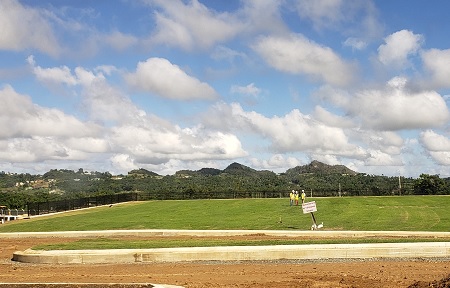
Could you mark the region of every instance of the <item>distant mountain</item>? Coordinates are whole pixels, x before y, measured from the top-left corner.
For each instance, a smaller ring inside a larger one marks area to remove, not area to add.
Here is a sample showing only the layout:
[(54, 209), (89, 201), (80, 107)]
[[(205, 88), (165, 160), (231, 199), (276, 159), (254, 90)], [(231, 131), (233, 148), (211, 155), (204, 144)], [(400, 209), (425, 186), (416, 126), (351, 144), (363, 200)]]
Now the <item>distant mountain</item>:
[(213, 176), (218, 175), (223, 171), (218, 169), (212, 168), (203, 168), (197, 171), (197, 172), (202, 175), (208, 175)]
[[(276, 175), (274, 172), (266, 170), (257, 170), (236, 162), (234, 162), (224, 169), (222, 170), (214, 168), (203, 168), (197, 171), (189, 170), (180, 170), (175, 173), (175, 176), (180, 177), (209, 176), (214, 176), (224, 174), (239, 176), (248, 176), (252, 177), (272, 174)], [(343, 165), (330, 165), (314, 160), (309, 164), (302, 166), (298, 166), (287, 170), (285, 174), (289, 176), (308, 173), (321, 174), (341, 174), (354, 175), (359, 174)], [(139, 169), (128, 172), (129, 175), (136, 175), (159, 176), (158, 174), (144, 169)]]
[(260, 171), (253, 169), (249, 167), (236, 162), (234, 162), (224, 169), (223, 170), (212, 168), (203, 168), (199, 170), (195, 171), (189, 170), (180, 170), (175, 173), (175, 176), (181, 177), (204, 176), (214, 176), (224, 174), (242, 176), (255, 176), (269, 173), (274, 174), (273, 172), (264, 170)]
[(201, 169), (196, 171), (188, 170), (180, 170), (175, 173), (175, 176), (182, 177), (202, 176), (213, 176), (218, 175), (222, 173), (222, 170), (217, 169), (213, 168), (203, 168)]
[(156, 173), (142, 168), (138, 169), (132, 170), (128, 172), (128, 175), (143, 176), (158, 176), (160, 175)]
[(223, 170), (223, 174), (224, 173), (235, 175), (250, 174), (254, 174), (258, 172), (258, 171), (247, 166), (235, 162), (231, 164), (228, 167)]
[(287, 170), (286, 173), (287, 175), (298, 174), (312, 173), (317, 174), (341, 174), (354, 175), (359, 174), (343, 165), (330, 165), (314, 160), (309, 164), (302, 166), (298, 166)]
[(247, 176), (254, 176), (252, 177), (259, 176), (269, 176), (271, 173), (274, 177), (276, 175), (274, 172), (266, 170), (256, 170), (244, 165), (235, 162), (231, 164), (228, 167), (223, 170), (223, 173), (226, 173), (230, 175)]

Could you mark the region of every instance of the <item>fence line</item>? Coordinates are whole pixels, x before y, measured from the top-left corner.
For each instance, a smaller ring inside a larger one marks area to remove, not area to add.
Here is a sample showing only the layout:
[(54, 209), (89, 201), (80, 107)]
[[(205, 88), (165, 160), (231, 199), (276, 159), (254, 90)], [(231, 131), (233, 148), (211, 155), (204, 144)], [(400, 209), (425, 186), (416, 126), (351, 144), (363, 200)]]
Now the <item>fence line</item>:
[(114, 204), (117, 203), (133, 201), (137, 201), (138, 198), (137, 193), (133, 192), (134, 193), (122, 193), (107, 195), (87, 197), (75, 199), (71, 199), (54, 201), (27, 203), (27, 213), (29, 216), (45, 214), (57, 212), (66, 211), (97, 206)]
[[(177, 200), (200, 199), (232, 199), (255, 198), (289, 198), (289, 191), (210, 191), (206, 192), (202, 191), (188, 190), (190, 191), (140, 191), (88, 197), (55, 201), (38, 202), (28, 203), (26, 211), (29, 216), (58, 212), (103, 205), (107, 205), (124, 202), (135, 201), (160, 200)], [(322, 190), (304, 189), (308, 197), (355, 196), (361, 196), (402, 195), (413, 194), (412, 191), (402, 191), (401, 195), (398, 191), (383, 191), (378, 195), (374, 195), (373, 191), (365, 190), (351, 191), (343, 189), (342, 191), (331, 190)]]

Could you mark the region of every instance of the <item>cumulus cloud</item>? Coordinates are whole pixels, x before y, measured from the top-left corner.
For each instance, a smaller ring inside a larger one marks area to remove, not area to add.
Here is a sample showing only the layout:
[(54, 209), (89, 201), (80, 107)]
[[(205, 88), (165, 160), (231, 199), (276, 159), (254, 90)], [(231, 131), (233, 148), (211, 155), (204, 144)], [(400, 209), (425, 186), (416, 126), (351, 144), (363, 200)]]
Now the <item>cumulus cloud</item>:
[(18, 93), (10, 86), (5, 86), (0, 92), (2, 103), (0, 107), (0, 125), (9, 129), (0, 129), (0, 138), (5, 139), (11, 137), (30, 137), (34, 136), (49, 137), (75, 137), (94, 136), (100, 131), (100, 127), (93, 124), (85, 123), (70, 115), (65, 114), (60, 110), (41, 107), (33, 103), (30, 97)]
[(0, 108), (0, 126), (9, 128), (0, 130), (0, 161), (7, 162), (18, 163), (17, 162), (28, 163), (51, 160), (78, 160), (87, 159), (91, 153), (102, 153), (108, 151), (108, 146), (105, 140), (101, 138), (103, 128), (90, 122), (83, 122), (78, 119), (59, 110), (42, 107), (33, 103), (30, 97), (17, 93), (11, 86), (7, 86), (0, 90), (0, 97), (2, 100), (2, 104)]
[(396, 77), (387, 82), (386, 86), (380, 89), (373, 89), (361, 90), (352, 94), (339, 90), (326, 88), (321, 91), (320, 95), (335, 104), (344, 109), (348, 115), (361, 122), (362, 127), (366, 129), (387, 130), (392, 131), (406, 129), (419, 129), (443, 126), (448, 120), (450, 115), (445, 101), (441, 95), (434, 91), (416, 91), (408, 89), (408, 80), (403, 77)]
[(34, 137), (32, 138), (13, 138), (6, 141), (4, 140), (0, 140), (0, 147), (3, 147), (0, 151), (0, 158), (2, 161), (16, 163), (29, 163), (50, 160), (80, 160), (81, 158), (75, 151), (61, 144), (57, 139), (45, 137)]
[[(350, 143), (344, 132), (341, 128), (327, 126), (296, 110), (294, 110), (282, 117), (275, 117), (270, 118), (256, 112), (245, 112), (240, 105), (236, 103), (228, 105), (222, 103), (215, 106), (213, 110), (208, 113), (205, 120), (208, 124), (214, 127), (218, 126), (222, 129), (238, 129), (258, 135), (270, 141), (270, 149), (274, 152), (278, 153), (308, 151), (312, 153), (323, 154), (328, 154), (357, 157), (364, 157), (364, 149)], [(211, 113), (221, 121), (216, 121), (209, 116)]]
[(126, 76), (126, 78), (129, 84), (136, 89), (143, 91), (154, 93), (162, 97), (179, 100), (191, 100), (195, 99), (212, 100), (218, 97), (218, 96), (214, 89), (206, 83), (199, 80), (187, 74), (179, 67), (162, 58), (150, 58), (143, 62), (139, 62), (135, 73), (131, 73)]
[(425, 70), (431, 75), (427, 85), (437, 89), (440, 88), (450, 88), (450, 49), (442, 50), (435, 49), (431, 49), (426, 51), (423, 51), (421, 55)]
[(379, 152), (391, 155), (399, 155), (404, 147), (405, 143), (404, 139), (396, 133), (391, 131), (384, 131), (362, 130), (357, 130), (352, 133), (351, 137), (358, 140), (363, 142), (366, 146), (373, 150), (379, 151)]
[(437, 151), (450, 152), (450, 140), (447, 136), (441, 135), (437, 133), (432, 130), (426, 130), (421, 133), (420, 137), (421, 141), (425, 148), (431, 151)]
[(43, 68), (39, 66), (36, 66), (36, 62), (33, 55), (32, 55), (27, 58), (27, 63), (31, 66), (36, 77), (41, 82), (53, 84), (53, 83), (64, 84), (71, 86), (77, 85), (77, 80), (72, 74), (71, 70), (66, 66), (47, 68)]
[(243, 27), (232, 14), (226, 13), (219, 13), (211, 10), (197, 0), (189, 1), (187, 4), (182, 1), (172, 1), (156, 0), (151, 3), (160, 9), (155, 13), (156, 29), (155, 33), (151, 37), (150, 42), (180, 47), (187, 50), (191, 50), (197, 47), (202, 49), (209, 48), (218, 43), (223, 42), (235, 36)]
[(277, 34), (284, 33), (288, 30), (282, 18), (280, 10), (282, 3), (281, 1), (263, 0), (257, 1), (243, 1), (243, 8), (236, 13), (242, 23), (237, 27), (241, 27), (244, 31), (250, 34), (263, 32), (267, 34)]
[(292, 34), (288, 37), (274, 36), (261, 37), (253, 46), (253, 49), (260, 54), (269, 65), (280, 71), (295, 74), (303, 74), (319, 80), (333, 85), (344, 86), (349, 84), (353, 80), (356, 70), (356, 66), (352, 63), (347, 62), (339, 57), (331, 48), (322, 46), (310, 40), (299, 34)]
[(369, 150), (367, 159), (365, 159), (365, 165), (374, 166), (403, 166), (403, 162), (400, 158), (378, 150)]
[(149, 123), (144, 126), (122, 126), (113, 128), (111, 138), (117, 148), (121, 150), (125, 154), (132, 156), (135, 162), (155, 165), (168, 162), (171, 159), (185, 160), (186, 161), (212, 159), (230, 159), (245, 156), (246, 152), (242, 149), (240, 141), (235, 135), (218, 132), (210, 132), (201, 130), (183, 129), (174, 126), (169, 129), (161, 129), (161, 127), (153, 126)]
[[(66, 134), (64, 139), (60, 138), (58, 142), (65, 149), (60, 149), (60, 155), (66, 154), (66, 160), (85, 156), (89, 153), (110, 154), (110, 165), (118, 165), (112, 168), (116, 171), (127, 168), (148, 165), (165, 165), (173, 160), (188, 162), (196, 161), (233, 159), (246, 156), (247, 152), (243, 149), (240, 141), (234, 134), (194, 127), (182, 129), (169, 121), (165, 120), (140, 109), (119, 89), (109, 84), (108, 79), (102, 72), (107, 71), (115, 71), (114, 67), (99, 67), (92, 70), (88, 70), (82, 67), (76, 67), (73, 72), (68, 67), (60, 68), (43, 68), (37, 65), (32, 57), (28, 59), (37, 78), (43, 81), (68, 84), (68, 88), (75, 86), (80, 88), (81, 104), (88, 118), (103, 125), (102, 129), (95, 131), (99, 139), (87, 133), (87, 129), (80, 123), (83, 134), (77, 135), (76, 118), (67, 116), (54, 125), (52, 129), (59, 132), (58, 125), (66, 125), (74, 121), (71, 128), (61, 128)], [(177, 67), (164, 60), (162, 64), (156, 59), (156, 64), (150, 60), (148, 68), (163, 67), (168, 74), (160, 75), (176, 75), (170, 78), (186, 90), (204, 88), (203, 84), (193, 78), (188, 76)], [(30, 99), (14, 100), (15, 105), (20, 105), (22, 110), (28, 105), (34, 107)], [(2, 106), (2, 108), (15, 112), (11, 107)], [(31, 122), (36, 121), (36, 117), (29, 117)]]
[(384, 90), (368, 90), (357, 93), (355, 100), (351, 105), (351, 110), (354, 115), (357, 114), (363, 121), (366, 126), (378, 129), (394, 130), (436, 127), (443, 125), (448, 121), (450, 115), (445, 102), (441, 95), (434, 91), (408, 91), (404, 84), (406, 80), (402, 78), (395, 78), (390, 81)]
[(378, 60), (385, 65), (390, 65), (401, 68), (409, 64), (408, 61), (408, 57), (417, 53), (421, 46), (423, 42), (423, 36), (419, 34), (415, 34), (408, 30), (401, 30), (390, 35), (385, 38), (385, 44), (380, 45), (378, 49)]
[(443, 135), (437, 133), (431, 130), (427, 130), (420, 133), (420, 141), (425, 149), (427, 149), (427, 152), (432, 158), (435, 162), (441, 165), (450, 166), (450, 139)]
[(303, 0), (301, 1), (295, 1), (295, 7), (297, 12), (301, 18), (311, 22), (314, 29), (319, 30), (327, 29), (336, 31), (343, 34), (347, 37), (351, 35), (343, 44), (358, 50), (365, 48), (368, 42), (378, 39), (382, 32), (383, 26), (378, 19), (378, 12), (374, 4), (370, 1), (348, 0)]
[(329, 126), (336, 127), (346, 128), (355, 127), (355, 125), (350, 118), (337, 115), (334, 114), (328, 111), (322, 107), (320, 106), (316, 106), (313, 114), (315, 119)]
[(273, 170), (283, 169), (279, 172), (284, 172), (286, 171), (286, 167), (290, 168), (298, 166), (302, 164), (301, 161), (294, 157), (287, 157), (281, 154), (274, 154), (268, 159), (263, 159), (253, 158), (253, 156), (250, 160), (251, 165), (254, 169)]
[(55, 36), (51, 26), (43, 11), (25, 6), (15, 0), (6, 0), (4, 1), (0, 1), (0, 27), (2, 27), (2, 32), (0, 35), (0, 50), (22, 51), (31, 48), (52, 56), (59, 56), (61, 49)]

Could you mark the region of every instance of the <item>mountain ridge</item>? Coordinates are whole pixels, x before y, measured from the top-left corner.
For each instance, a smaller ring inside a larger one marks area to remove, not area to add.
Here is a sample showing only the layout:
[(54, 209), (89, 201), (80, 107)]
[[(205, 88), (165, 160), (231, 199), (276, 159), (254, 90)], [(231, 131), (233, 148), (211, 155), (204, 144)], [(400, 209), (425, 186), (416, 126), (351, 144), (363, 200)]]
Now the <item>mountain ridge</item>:
[[(175, 176), (213, 176), (222, 174), (237, 175), (248, 175), (257, 175), (261, 173), (275, 173), (271, 171), (267, 170), (257, 170), (245, 165), (241, 164), (237, 162), (233, 162), (224, 169), (222, 170), (214, 168), (202, 168), (198, 170), (180, 170), (175, 172)], [(352, 170), (344, 165), (329, 165), (316, 160), (314, 160), (310, 163), (305, 165), (295, 167), (288, 169), (284, 172), (286, 175), (299, 174), (337, 174), (356, 175), (359, 173)]]

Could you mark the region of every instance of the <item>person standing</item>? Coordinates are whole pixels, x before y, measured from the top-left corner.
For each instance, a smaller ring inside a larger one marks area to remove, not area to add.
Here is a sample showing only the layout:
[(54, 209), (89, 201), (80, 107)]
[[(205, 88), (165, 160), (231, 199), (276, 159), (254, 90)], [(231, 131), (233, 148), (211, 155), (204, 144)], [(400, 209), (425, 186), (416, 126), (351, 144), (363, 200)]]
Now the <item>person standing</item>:
[(306, 199), (306, 195), (304, 191), (305, 190), (302, 190), (301, 197), (302, 203), (304, 203)]
[(299, 200), (299, 195), (298, 191), (295, 191), (295, 205), (298, 206)]
[(292, 190), (290, 193), (290, 206), (292, 206), (294, 202), (295, 197), (294, 192), (296, 191)]

